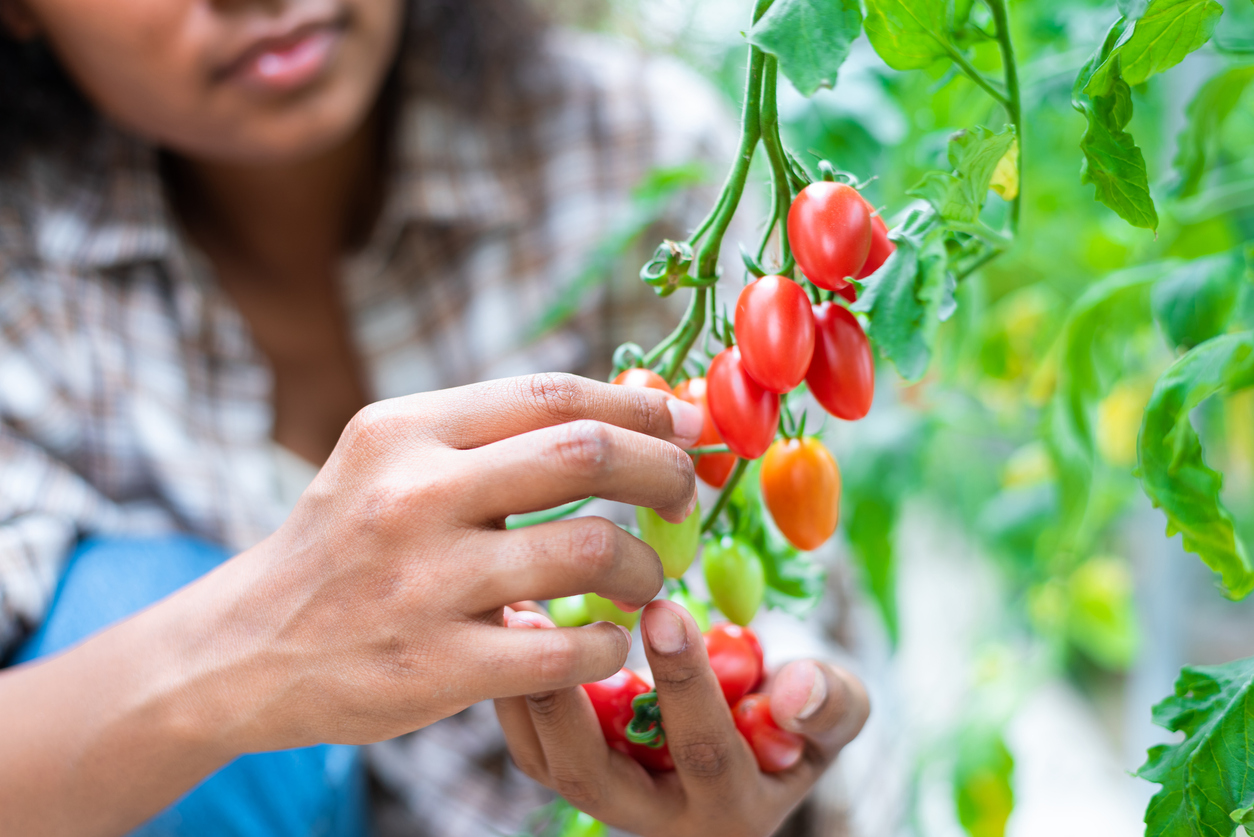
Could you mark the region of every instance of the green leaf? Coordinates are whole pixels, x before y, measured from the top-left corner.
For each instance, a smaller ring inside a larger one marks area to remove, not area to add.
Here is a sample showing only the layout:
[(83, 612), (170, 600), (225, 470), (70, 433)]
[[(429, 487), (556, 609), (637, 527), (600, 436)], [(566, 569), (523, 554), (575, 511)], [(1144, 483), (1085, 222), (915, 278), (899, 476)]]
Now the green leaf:
[(875, 50), (890, 67), (899, 70), (921, 69), (948, 55), (948, 13), (946, 0), (866, 0), (867, 15), (865, 25), (868, 38)]
[(1151, 298), (1154, 315), (1172, 345), (1190, 348), (1221, 334), (1227, 329), (1246, 278), (1244, 253), (1238, 250), (1201, 258), (1184, 265), (1155, 285)]
[(1254, 568), (1242, 542), (1236, 537), (1232, 517), (1219, 499), (1223, 476), (1205, 464), (1200, 440), (1189, 419), (1191, 411), (1213, 394), (1234, 391), (1254, 386), (1254, 330), (1217, 337), (1190, 350), (1166, 370), (1156, 385), (1143, 418), (1138, 445), (1139, 474), (1145, 494), (1168, 516), (1167, 536), (1181, 533), (1185, 549), (1195, 554), (1221, 577), (1228, 596), (1239, 600), (1254, 590)]
[(1124, 130), (1132, 114), (1131, 92), (1126, 82), (1116, 78), (1109, 94), (1084, 100), (1080, 108), (1089, 123), (1080, 144), (1085, 159), (1082, 169), (1082, 182), (1095, 184), (1097, 199), (1133, 226), (1155, 230), (1158, 225), (1158, 215), (1149, 188), (1148, 175), (1143, 155), (1132, 136)]
[(1138, 18), (1130, 20), (1118, 41), (1094, 70), (1085, 88), (1086, 93), (1094, 96), (1107, 94), (1116, 79), (1120, 77), (1130, 85), (1141, 84), (1152, 76), (1174, 66), (1210, 39), (1217, 19), (1223, 12), (1223, 7), (1215, 0), (1151, 0)]
[(1206, 170), (1210, 149), (1222, 126), (1254, 78), (1254, 65), (1230, 67), (1210, 78), (1198, 91), (1187, 107), (1186, 114), (1187, 121), (1177, 138), (1178, 150), (1172, 164), (1179, 179), (1173, 188), (1173, 196), (1184, 198), (1194, 194), (1198, 191)]
[(949, 140), (948, 157), (954, 172), (930, 171), (908, 194), (928, 200), (942, 218), (970, 223), (977, 220), (986, 198), (993, 175), (1000, 161), (1014, 143), (1015, 135), (1013, 126), (1007, 125), (1002, 132), (995, 134), (981, 126), (956, 132)]
[(919, 380), (927, 369), (939, 324), (950, 317), (956, 308), (953, 294), (956, 283), (948, 269), (942, 229), (934, 210), (913, 209), (904, 222), (888, 235), (897, 247), (882, 267), (862, 284), (858, 300), (850, 309), (868, 314), (870, 322), (868, 334), (883, 356), (889, 359), (906, 380)]
[(1008, 819), (1014, 807), (1013, 778), (1014, 760), (999, 730), (984, 723), (977, 722), (964, 729), (957, 743), (957, 756), (954, 769), (954, 795), (959, 820), (965, 831), (972, 837), (1003, 837)]
[(1122, 343), (1148, 319), (1150, 288), (1169, 268), (1161, 262), (1115, 273), (1090, 287), (1073, 306), (1061, 331), (1057, 385), (1047, 413), (1047, 442), (1058, 473), (1064, 548), (1074, 546), (1084, 529), (1096, 456), (1093, 425), (1093, 413), (1111, 378), (1119, 375), (1119, 358), (1109, 363), (1098, 350), (1108, 342)]
[(1254, 793), (1254, 769), (1246, 743), (1254, 734), (1254, 657), (1217, 666), (1184, 668), (1175, 684), (1174, 694), (1153, 707), (1154, 724), (1185, 735), (1183, 742), (1153, 746), (1137, 775), (1163, 787), (1150, 801), (1145, 815), (1146, 837), (1197, 837), (1201, 835), (1234, 835), (1238, 821), (1244, 821)]
[(776, 0), (748, 33), (748, 41), (778, 59), (780, 70), (804, 96), (811, 96), (821, 87), (834, 87), (840, 66), (844, 63), (852, 43), (860, 33), (862, 21), (858, 0)]

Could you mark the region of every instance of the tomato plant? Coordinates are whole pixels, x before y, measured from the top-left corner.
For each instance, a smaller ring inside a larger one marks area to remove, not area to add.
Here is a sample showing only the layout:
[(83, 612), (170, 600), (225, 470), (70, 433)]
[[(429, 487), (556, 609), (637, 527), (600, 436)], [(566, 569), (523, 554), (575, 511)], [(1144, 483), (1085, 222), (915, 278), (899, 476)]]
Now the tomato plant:
[(763, 498), (778, 528), (793, 545), (802, 550), (814, 550), (827, 541), (835, 531), (838, 521), (841, 484), (839, 469), (834, 458), (818, 439), (806, 437), (798, 439), (781, 439), (773, 443), (763, 459), (760, 474)]
[(869, 412), (874, 395), (875, 367), (871, 348), (861, 326), (847, 308), (835, 302), (825, 302), (813, 308), (813, 317), (816, 325), (815, 350), (805, 378), (810, 391), (827, 412), (839, 418), (850, 420), (860, 419)]
[(632, 368), (621, 371), (615, 378), (613, 384), (656, 389), (673, 395), (671, 385), (654, 371), (644, 368)]
[(699, 504), (684, 521), (675, 525), (664, 520), (652, 509), (637, 507), (636, 514), (642, 540), (656, 551), (662, 563), (665, 576), (674, 579), (681, 578), (695, 559), (699, 544), (701, 511)]
[(869, 255), (872, 241), (871, 209), (856, 190), (847, 184), (822, 181), (806, 186), (794, 200), (789, 211), (787, 223), (788, 238), (798, 265), (808, 279), (821, 288), (835, 290), (845, 285), (860, 272)]
[(746, 625), (750, 622), (762, 603), (765, 590), (765, 578), (761, 560), (755, 551), (745, 542), (731, 536), (725, 536), (721, 539), (707, 543), (702, 562), (705, 578), (713, 603), (727, 618), (738, 625)]
[(739, 700), (733, 708), (733, 716), (737, 729), (752, 747), (760, 769), (768, 773), (780, 772), (794, 766), (800, 759), (805, 749), (805, 741), (800, 735), (781, 729), (771, 715), (769, 695), (756, 693), (747, 695)]
[[(723, 446), (723, 440), (714, 424), (709, 411), (707, 395), (707, 380), (703, 377), (696, 377), (680, 382), (674, 390), (676, 396), (701, 408), (704, 415), (703, 429), (697, 443), (698, 447)], [(707, 453), (697, 457), (695, 464), (697, 476), (708, 484), (716, 488), (722, 488), (735, 466), (736, 456), (730, 453)]]
[(803, 289), (790, 279), (780, 276), (765, 276), (747, 285), (740, 293), (735, 312), (734, 326), (744, 368), (750, 377), (768, 392), (779, 394), (791, 391), (805, 378), (814, 351), (815, 327), (809, 299)]
[(742, 697), (759, 686), (764, 676), (763, 656), (761, 646), (752, 630), (733, 623), (722, 623), (714, 626), (702, 634), (710, 662), (730, 707)]
[(718, 354), (711, 362), (707, 377), (707, 396), (712, 420), (731, 451), (742, 458), (754, 460), (764, 453), (774, 437), (779, 418), (779, 399), (776, 394), (765, 389), (752, 378), (745, 367), (738, 347), (733, 347)]
[(657, 747), (634, 743), (628, 740), (627, 729), (635, 714), (632, 703), (637, 696), (651, 692), (652, 688), (637, 673), (625, 668), (605, 680), (584, 684), (583, 688), (590, 698), (607, 743), (610, 747), (630, 756), (647, 768), (656, 771), (666, 771), (674, 769), (674, 763), (664, 742)]
[[(1252, 6), (1241, 2), (984, 0), (946, 5), (925, 0), (757, 0), (747, 24), (748, 57), (719, 64), (743, 69), (739, 146), (711, 210), (684, 241), (664, 241), (640, 276), (661, 294), (691, 293), (680, 325), (649, 350), (627, 343), (615, 355), (615, 371), (645, 369), (708, 408), (709, 428), (693, 451), (702, 480), (720, 490), (701, 518), (702, 568), (715, 605), (746, 623), (762, 605), (803, 613), (823, 591), (821, 565), (797, 551), (828, 540), (838, 523), (861, 589), (878, 609), (890, 648), (900, 640), (897, 538), (917, 500), (940, 511), (1007, 583), (998, 643), (1031, 646), (1025, 655), (1083, 692), (1096, 680), (1076, 672), (1122, 672), (1137, 664), (1137, 602), (1146, 563), (1129, 560), (1126, 532), (1146, 530), (1136, 498), (1143, 493), (1234, 600), (1254, 592), (1249, 462), (1254, 460), (1254, 292), (1247, 250), (1254, 225)], [(1164, 786), (1147, 811), (1148, 836), (1229, 832), (1254, 818), (1237, 788), (1254, 785), (1254, 769), (1239, 759), (1240, 706), (1254, 691), (1254, 663), (1185, 669), (1177, 693), (1154, 716), (1184, 739), (1153, 750), (1140, 775)], [(920, 758), (948, 760), (957, 823), (980, 837), (1002, 837), (1015, 801), (1013, 750), (994, 716), (932, 732)], [(741, 242), (745, 288), (729, 320), (724, 240), (746, 188), (756, 187), (754, 163), (761, 163), (770, 202), (754, 242)], [(815, 331), (803, 386), (795, 381), (797, 296), (807, 297)], [(806, 449), (805, 429), (822, 418), (816, 402), (840, 465)], [(782, 74), (799, 94), (782, 114), (776, 99)], [(879, 374), (880, 400), (869, 430), (843, 424), (869, 416)], [(667, 594), (692, 605), (700, 599), (677, 578)], [(834, 482), (841, 499), (812, 505)], [(864, 33), (869, 47), (843, 65)], [(1222, 706), (1205, 695), (1232, 695)]]

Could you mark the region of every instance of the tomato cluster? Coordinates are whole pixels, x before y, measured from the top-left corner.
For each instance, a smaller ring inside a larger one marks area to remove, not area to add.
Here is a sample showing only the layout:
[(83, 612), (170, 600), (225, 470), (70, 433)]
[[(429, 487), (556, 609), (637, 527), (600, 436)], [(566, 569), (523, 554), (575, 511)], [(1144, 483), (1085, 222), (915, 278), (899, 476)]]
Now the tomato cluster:
[[(702, 634), (711, 666), (715, 673), (739, 731), (752, 747), (763, 772), (778, 772), (794, 764), (805, 744), (801, 737), (779, 728), (770, 715), (768, 695), (752, 692), (762, 683), (764, 676), (763, 654), (759, 640), (751, 630), (732, 624), (719, 624)], [(648, 698), (637, 702), (640, 697), (653, 691), (639, 674), (625, 668), (609, 678), (582, 686), (590, 698), (606, 741), (611, 748), (630, 756), (651, 771), (662, 772), (674, 769), (674, 763), (661, 733), (651, 745), (631, 741), (628, 730), (639, 711), (638, 705), (652, 705)]]

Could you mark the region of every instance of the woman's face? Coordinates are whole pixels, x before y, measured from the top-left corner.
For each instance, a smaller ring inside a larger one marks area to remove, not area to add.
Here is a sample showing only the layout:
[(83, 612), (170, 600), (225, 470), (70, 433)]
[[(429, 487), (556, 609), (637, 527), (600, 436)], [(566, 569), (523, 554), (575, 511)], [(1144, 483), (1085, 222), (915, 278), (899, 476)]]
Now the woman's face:
[(6, 0), (21, 6), (20, 12), (52, 46), (64, 66), (90, 100), (118, 124), (183, 156), (220, 162), (255, 163), (294, 162), (327, 149), (358, 128), (371, 108), (396, 52), (402, 24), (402, 0)]

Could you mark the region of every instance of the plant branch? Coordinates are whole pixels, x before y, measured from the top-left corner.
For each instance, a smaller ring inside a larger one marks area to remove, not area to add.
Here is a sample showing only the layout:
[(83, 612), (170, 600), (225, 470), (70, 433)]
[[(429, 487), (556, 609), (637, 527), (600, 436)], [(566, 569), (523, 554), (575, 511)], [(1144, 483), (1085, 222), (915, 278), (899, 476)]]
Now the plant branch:
[[(1004, 79), (1008, 97), (1004, 104), (1015, 130), (1016, 141), (1019, 146), (1019, 158), (1022, 162), (1024, 149), (1020, 86), (1014, 49), (1010, 33), (1007, 0), (985, 0), (995, 22), (998, 42), (1002, 58)], [(1022, 172), (1023, 166), (1019, 164), (1019, 190), (1011, 204), (1010, 213), (1010, 224), (1012, 232), (1017, 232), (1021, 209), (1023, 181)]]
[(770, 164), (772, 189), (771, 213), (758, 248), (757, 261), (762, 263), (773, 230), (779, 229), (780, 245), (779, 273), (787, 275), (792, 273), (792, 260), (787, 233), (787, 216), (793, 197), (785, 154), (780, 136), (777, 102), (777, 86), (778, 68), (777, 59), (773, 56), (767, 56), (763, 76), (763, 88), (760, 112), (761, 137), (763, 146)]
[(746, 471), (750, 461), (742, 458), (738, 458), (735, 467), (721, 490), (716, 502), (702, 523), (700, 532), (703, 534), (709, 531), (727, 504), (734, 490)]
[(1006, 94), (995, 87), (992, 82), (976, 69), (960, 51), (946, 39), (938, 39), (948, 55), (960, 71), (961, 71), (989, 94), (992, 98), (1005, 107), (1009, 108), (1010, 104)]

